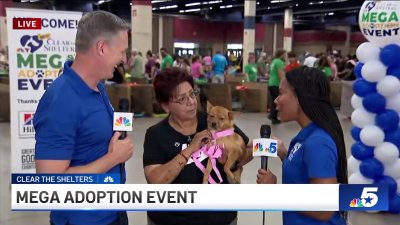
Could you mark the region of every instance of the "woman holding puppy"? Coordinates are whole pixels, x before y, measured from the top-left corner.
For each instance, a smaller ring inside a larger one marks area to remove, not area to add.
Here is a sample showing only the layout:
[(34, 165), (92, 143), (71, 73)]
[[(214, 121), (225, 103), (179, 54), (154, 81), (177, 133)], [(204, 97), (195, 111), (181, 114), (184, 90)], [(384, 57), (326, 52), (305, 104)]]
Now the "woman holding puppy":
[[(291, 121), (295, 121), (300, 125), (302, 129), (292, 140), (287, 150), (280, 140), (278, 145), (278, 154), (283, 163), (282, 168), (282, 184), (324, 184), (347, 183), (347, 165), (345, 147), (343, 133), (340, 123), (335, 111), (330, 102), (330, 85), (328, 79), (322, 71), (314, 68), (301, 67), (293, 70), (287, 73), (280, 83), (279, 90), (279, 95), (275, 100), (276, 108), (278, 112), (278, 119), (283, 122)], [(342, 225), (346, 224), (346, 217), (345, 213), (337, 212), (283, 212), (283, 224), (286, 225), (326, 225), (330, 224), (335, 225)], [(276, 176), (269, 171), (259, 169), (257, 177), (257, 183), (269, 184), (277, 182)]]
[[(162, 107), (169, 115), (168, 117), (148, 129), (145, 136), (143, 160), (145, 177), (148, 183), (153, 184), (201, 184), (203, 181), (203, 173), (196, 165), (191, 155), (211, 140), (211, 134), (207, 129), (207, 117), (206, 113), (199, 113), (197, 99), (198, 93), (194, 88), (193, 78), (180, 70), (175, 68), (163, 70), (155, 79), (153, 84), (156, 98)], [(155, 211), (153, 212), (148, 212), (148, 225), (185, 225), (189, 224), (194, 225), (232, 225), (236, 224), (237, 212), (174, 212), (170, 211), (166, 212)], [(228, 183), (221, 163), (217, 162), (217, 166), (224, 183)], [(249, 139), (240, 129), (235, 128), (235, 132), (241, 136), (247, 145)], [(198, 159), (205, 167), (208, 160), (203, 154)], [(251, 159), (251, 151), (249, 151), (249, 157), (248, 161)], [(240, 162), (244, 165), (247, 162)]]

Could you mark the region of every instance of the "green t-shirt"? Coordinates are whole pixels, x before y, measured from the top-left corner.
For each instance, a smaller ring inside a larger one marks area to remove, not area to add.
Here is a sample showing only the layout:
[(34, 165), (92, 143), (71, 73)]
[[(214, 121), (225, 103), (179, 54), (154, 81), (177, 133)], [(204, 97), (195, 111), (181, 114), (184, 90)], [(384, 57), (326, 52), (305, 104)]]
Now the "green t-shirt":
[(251, 82), (256, 82), (257, 80), (257, 64), (253, 63), (255, 64), (247, 64), (245, 67), (245, 73), (248, 74), (249, 80)]
[(279, 87), (280, 82), (280, 78), (278, 72), (280, 70), (284, 70), (285, 64), (281, 59), (277, 58), (275, 58), (271, 63), (270, 71), (270, 75), (268, 83), (269, 86), (275, 86)]
[(162, 60), (161, 66), (161, 70), (165, 69), (167, 66), (168, 64), (170, 69), (171, 67), (172, 69), (173, 63), (173, 59), (168, 53)]
[(325, 74), (327, 77), (333, 76), (332, 75), (332, 71), (330, 67), (326, 66), (322, 68), (322, 70)]

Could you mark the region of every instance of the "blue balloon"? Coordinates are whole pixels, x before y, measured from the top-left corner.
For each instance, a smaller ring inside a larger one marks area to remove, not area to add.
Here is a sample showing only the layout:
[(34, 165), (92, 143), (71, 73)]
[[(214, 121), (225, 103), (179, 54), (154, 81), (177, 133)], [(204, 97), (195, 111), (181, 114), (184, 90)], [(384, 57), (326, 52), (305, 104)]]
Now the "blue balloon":
[(385, 110), (385, 111), (377, 115), (375, 119), (375, 123), (385, 131), (391, 131), (396, 129), (397, 127), (398, 129), (399, 120), (399, 116), (397, 112), (393, 110)]
[(362, 75), (361, 71), (364, 64), (360, 62), (358, 62), (354, 69), (354, 72), (357, 78), (361, 78), (362, 76)]
[(396, 214), (400, 213), (400, 198), (399, 194), (396, 194), (395, 196), (389, 199), (389, 211)]
[(389, 196), (393, 197), (396, 193), (397, 188), (397, 184), (396, 179), (395, 181), (392, 177), (386, 176), (384, 176), (379, 179), (374, 181), (374, 184), (378, 184), (387, 185), (389, 188)]
[(362, 161), (362, 160), (375, 157), (374, 156), (374, 148), (370, 147), (367, 146), (360, 142), (357, 142), (353, 144), (351, 148), (351, 152), (354, 158), (355, 158)]
[(376, 92), (376, 83), (372, 83), (365, 80), (361, 78), (359, 78), (354, 82), (353, 87), (354, 93), (360, 97), (363, 97), (370, 93)]
[(398, 66), (392, 66), (388, 68), (387, 73), (388, 75), (392, 75), (395, 76), (400, 79), (400, 65), (396, 65)]
[(385, 142), (389, 142), (395, 145), (396, 145), (400, 152), (400, 128), (397, 129), (389, 132), (386, 132), (385, 135)]
[(389, 44), (382, 49), (380, 53), (380, 59), (384, 65), (389, 66), (395, 65), (400, 57), (400, 46), (399, 46), (396, 44)]
[(382, 163), (376, 159), (374, 158), (370, 158), (362, 161), (360, 165), (360, 172), (366, 177), (372, 179), (378, 179), (383, 175), (384, 167)]
[(356, 141), (360, 141), (360, 136), (361, 128), (355, 127), (354, 126), (351, 130), (351, 134), (354, 140)]
[(371, 94), (367, 94), (363, 99), (363, 105), (366, 110), (372, 113), (380, 113), (384, 111), (385, 110), (386, 102), (386, 98), (378, 93), (369, 93)]

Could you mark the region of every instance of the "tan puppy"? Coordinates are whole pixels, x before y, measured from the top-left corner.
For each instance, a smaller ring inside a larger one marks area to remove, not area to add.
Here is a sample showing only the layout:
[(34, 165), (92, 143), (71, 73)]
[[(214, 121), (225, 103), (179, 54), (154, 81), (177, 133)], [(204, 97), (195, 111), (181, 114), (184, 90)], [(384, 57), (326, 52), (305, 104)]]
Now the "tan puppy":
[[(240, 179), (243, 168), (241, 167), (239, 168), (233, 173), (231, 169), (237, 161), (242, 161), (245, 156), (246, 146), (241, 136), (235, 133), (234, 134), (227, 136), (219, 138), (215, 141), (218, 146), (223, 146), (223, 150), (222, 157), (217, 161), (221, 162), (225, 162), (224, 167), (224, 171), (227, 175), (229, 183), (236, 184), (240, 183)], [(212, 131), (218, 132), (234, 128), (233, 120), (235, 112), (230, 111), (224, 107), (218, 106), (212, 106), (211, 104), (207, 104), (207, 110), (208, 114), (207, 121), (209, 130)], [(209, 157), (207, 167), (204, 173), (203, 183), (207, 185), (209, 176), (212, 170), (212, 163)]]

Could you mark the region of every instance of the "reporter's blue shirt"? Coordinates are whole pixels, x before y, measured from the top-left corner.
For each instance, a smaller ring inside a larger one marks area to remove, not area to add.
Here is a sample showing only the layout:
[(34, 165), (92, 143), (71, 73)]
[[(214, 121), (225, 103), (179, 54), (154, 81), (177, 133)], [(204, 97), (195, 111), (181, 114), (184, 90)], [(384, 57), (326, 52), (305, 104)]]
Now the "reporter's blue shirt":
[[(36, 160), (70, 160), (70, 166), (83, 166), (95, 161), (107, 154), (109, 142), (113, 134), (113, 109), (110, 103), (104, 87), (100, 82), (97, 86), (99, 92), (92, 89), (70, 68), (72, 61), (67, 61), (64, 65), (63, 73), (53, 83), (45, 92), (40, 101), (34, 117), (34, 125), (36, 133), (35, 137), (36, 141), (35, 152), (35, 156)], [(52, 211), (50, 215), (51, 222), (56, 225), (74, 224), (75, 225), (105, 225), (110, 223), (116, 219), (118, 212), (106, 211)], [(117, 165), (107, 172), (120, 174), (120, 167)], [(125, 180), (125, 171), (122, 171), (123, 175), (123, 183)]]
[[(312, 178), (337, 178), (338, 156), (338, 151), (335, 143), (331, 136), (325, 131), (313, 123), (311, 123), (300, 131), (296, 137), (291, 141), (286, 159), (283, 162), (282, 175), (283, 173), (282, 182), (284, 184), (309, 184)], [(283, 224), (286, 225), (346, 225), (345, 221), (340, 216), (339, 212), (336, 212), (330, 221), (320, 221), (303, 215), (297, 212), (288, 211), (283, 213)]]

